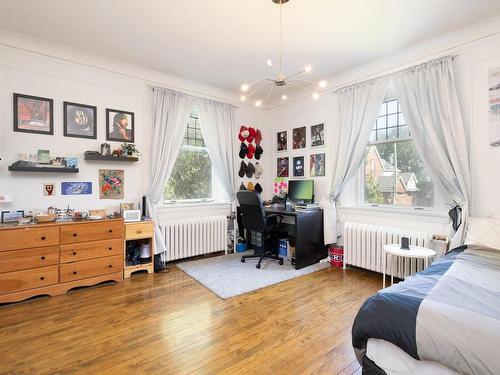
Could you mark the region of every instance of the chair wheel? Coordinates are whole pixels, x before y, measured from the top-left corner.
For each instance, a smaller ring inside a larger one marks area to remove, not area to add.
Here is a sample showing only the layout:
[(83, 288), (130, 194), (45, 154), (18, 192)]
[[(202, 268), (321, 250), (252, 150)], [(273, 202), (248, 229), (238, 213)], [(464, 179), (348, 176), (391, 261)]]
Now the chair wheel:
[(279, 259), (279, 265), (283, 265), (284, 263), (285, 262), (281, 259), (280, 261)]
[(260, 269), (260, 267), (261, 267), (259, 263), (256, 265), (257, 270), (258, 269)]
[(245, 258), (242, 257), (241, 260), (242, 263), (245, 263)]

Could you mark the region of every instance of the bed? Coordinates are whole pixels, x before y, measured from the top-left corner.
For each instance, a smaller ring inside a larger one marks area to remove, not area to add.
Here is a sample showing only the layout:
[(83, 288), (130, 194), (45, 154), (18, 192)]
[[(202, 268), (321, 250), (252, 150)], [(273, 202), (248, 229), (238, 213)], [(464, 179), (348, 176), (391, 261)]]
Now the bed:
[(439, 374), (500, 374), (500, 298), (500, 251), (494, 235), (500, 235), (500, 221), (489, 223), (471, 221), (470, 225), (479, 229), (468, 235), (468, 245), (455, 249), (423, 271), (370, 297), (361, 307), (354, 321), (352, 332), (353, 347), (366, 375)]

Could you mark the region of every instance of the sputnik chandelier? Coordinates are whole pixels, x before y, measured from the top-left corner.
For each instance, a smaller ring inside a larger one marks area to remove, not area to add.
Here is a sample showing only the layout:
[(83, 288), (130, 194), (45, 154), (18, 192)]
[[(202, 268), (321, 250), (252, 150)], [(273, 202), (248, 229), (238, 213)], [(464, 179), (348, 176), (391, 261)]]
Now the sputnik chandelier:
[(272, 59), (268, 59), (266, 62), (273, 74), (273, 78), (261, 78), (249, 84), (245, 83), (240, 86), (242, 91), (241, 100), (245, 101), (253, 97), (256, 98), (254, 105), (259, 107), (269, 98), (275, 89), (281, 90), (281, 98), (283, 101), (287, 100), (287, 87), (292, 86), (297, 87), (307, 92), (315, 99), (319, 99), (319, 93), (308, 88), (314, 85), (320, 88), (326, 87), (326, 80), (314, 81), (297, 78), (303, 74), (310, 73), (312, 69), (310, 65), (306, 65), (304, 69), (288, 76), (283, 73), (282, 35), (282, 6), (290, 0), (270, 0), (274, 3), (279, 5), (279, 23), (280, 27), (279, 34), (280, 45), (279, 50), (279, 68), (278, 72), (274, 71)]

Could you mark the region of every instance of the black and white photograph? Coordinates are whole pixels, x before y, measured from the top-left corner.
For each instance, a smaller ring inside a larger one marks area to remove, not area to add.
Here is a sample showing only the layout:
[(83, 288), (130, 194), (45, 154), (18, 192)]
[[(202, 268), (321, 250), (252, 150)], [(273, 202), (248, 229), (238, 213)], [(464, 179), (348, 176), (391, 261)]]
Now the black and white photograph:
[(304, 156), (299, 156), (297, 157), (293, 157), (293, 177), (304, 177), (305, 173), (304, 160)]
[(310, 138), (311, 136), (311, 147), (321, 147), (325, 145), (324, 134), (324, 124), (322, 123), (320, 124), (314, 125), (310, 127), (311, 133)]
[(288, 142), (287, 135), (287, 131), (285, 130), (286, 131), (281, 131), (277, 133), (277, 151), (286, 151), (287, 149), (287, 140)]
[(64, 136), (80, 138), (97, 139), (97, 107), (83, 104), (68, 102), (63, 102), (64, 124)]
[(113, 141), (134, 143), (134, 113), (130, 112), (112, 109), (106, 109), (106, 141)]

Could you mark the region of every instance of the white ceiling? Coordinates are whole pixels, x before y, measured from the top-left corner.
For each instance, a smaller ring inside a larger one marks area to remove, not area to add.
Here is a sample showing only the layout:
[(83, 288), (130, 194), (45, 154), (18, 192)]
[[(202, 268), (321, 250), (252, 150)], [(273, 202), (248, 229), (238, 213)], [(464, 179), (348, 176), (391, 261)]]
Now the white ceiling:
[[(237, 95), (241, 83), (250, 82), (263, 76), (268, 76), (269, 68), (264, 64), (267, 58), (278, 59), (278, 6), (267, 0), (44, 0), (0, 0), (0, 28), (99, 55), (165, 72), (233, 91)], [(284, 27), (284, 72), (289, 74), (301, 69), (307, 64), (313, 65), (312, 79), (329, 77), (356, 66), (366, 63), (395, 51), (471, 25), (500, 14), (500, 0), (291, 0), (283, 7)]]

